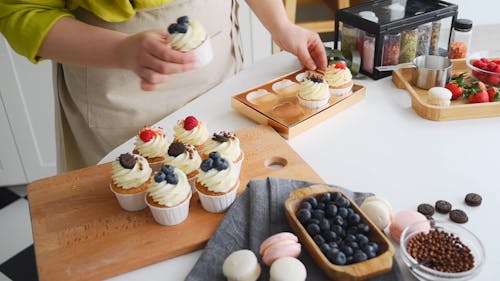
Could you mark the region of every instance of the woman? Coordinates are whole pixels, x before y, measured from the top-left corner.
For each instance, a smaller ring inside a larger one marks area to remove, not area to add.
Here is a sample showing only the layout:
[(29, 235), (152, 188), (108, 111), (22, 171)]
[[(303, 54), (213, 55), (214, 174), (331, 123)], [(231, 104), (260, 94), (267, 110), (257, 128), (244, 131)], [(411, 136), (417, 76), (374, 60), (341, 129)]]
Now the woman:
[[(242, 62), (236, 14), (238, 6), (236, 0), (127, 0), (99, 1), (69, 0), (31, 1), (12, 0), (0, 2), (0, 29), (14, 50), (34, 62), (44, 59), (54, 60), (54, 86), (56, 93), (56, 106), (58, 165), (60, 171), (69, 170), (95, 164), (116, 146), (133, 136), (142, 126), (153, 124), (193, 99), (204, 93), (241, 69)], [(283, 49), (297, 55), (304, 66), (313, 69), (326, 67), (326, 56), (322, 43), (317, 34), (299, 27), (289, 22), (281, 0), (247, 0), (248, 4), (273, 36), (274, 41)], [(167, 26), (183, 15), (196, 19), (204, 25), (211, 40), (214, 52), (214, 60), (208, 65), (197, 69), (197, 59), (193, 54), (178, 52), (168, 47)]]

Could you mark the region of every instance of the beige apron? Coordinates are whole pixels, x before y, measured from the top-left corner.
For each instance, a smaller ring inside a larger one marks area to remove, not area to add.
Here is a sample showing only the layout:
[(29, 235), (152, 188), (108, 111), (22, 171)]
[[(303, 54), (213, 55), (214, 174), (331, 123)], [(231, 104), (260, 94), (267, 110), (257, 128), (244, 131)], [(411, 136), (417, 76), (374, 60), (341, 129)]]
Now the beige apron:
[(241, 69), (242, 59), (238, 33), (239, 29), (236, 18), (237, 8), (236, 0), (176, 0), (159, 8), (138, 11), (135, 17), (125, 22), (109, 23), (82, 9), (75, 11), (75, 15), (79, 20), (98, 26), (131, 34), (150, 29), (166, 28), (180, 16), (187, 15), (191, 18), (199, 20), (206, 28), (210, 38), (214, 52), (214, 60), (209, 64), (199, 69), (174, 75), (170, 81), (161, 85), (157, 92), (145, 92), (140, 90), (140, 80), (132, 71), (103, 69), (55, 64), (56, 118), (58, 161), (58, 171), (71, 170), (95, 164), (114, 148), (135, 135), (142, 126), (153, 124), (220, 83)]

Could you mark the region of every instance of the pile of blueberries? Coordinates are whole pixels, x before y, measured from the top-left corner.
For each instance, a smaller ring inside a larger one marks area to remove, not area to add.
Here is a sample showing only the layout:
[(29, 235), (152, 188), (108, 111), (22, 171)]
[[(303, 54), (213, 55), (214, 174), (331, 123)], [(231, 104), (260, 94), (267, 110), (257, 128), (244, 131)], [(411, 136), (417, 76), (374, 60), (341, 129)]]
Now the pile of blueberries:
[(159, 183), (166, 180), (168, 184), (176, 184), (180, 181), (179, 180), (177, 176), (174, 172), (174, 167), (169, 165), (165, 165), (161, 167), (160, 171), (157, 172), (154, 177), (155, 182)]
[(379, 245), (375, 242), (369, 240), (370, 230), (370, 226), (364, 223), (359, 215), (351, 208), (351, 204), (349, 200), (339, 192), (328, 193), (330, 192), (314, 197), (309, 197), (302, 202), (296, 214), (298, 219), (331, 263), (338, 265), (346, 265), (367, 260), (376, 256), (379, 250)]
[(168, 31), (170, 34), (179, 33), (186, 33), (188, 29), (188, 26), (189, 20), (188, 16), (183, 16), (178, 18), (176, 23), (169, 24)]
[(229, 165), (228, 161), (224, 158), (223, 158), (219, 152), (212, 152), (209, 154), (209, 158), (203, 160), (200, 166), (201, 170), (207, 173), (210, 169), (214, 168), (219, 171), (226, 170), (229, 166)]

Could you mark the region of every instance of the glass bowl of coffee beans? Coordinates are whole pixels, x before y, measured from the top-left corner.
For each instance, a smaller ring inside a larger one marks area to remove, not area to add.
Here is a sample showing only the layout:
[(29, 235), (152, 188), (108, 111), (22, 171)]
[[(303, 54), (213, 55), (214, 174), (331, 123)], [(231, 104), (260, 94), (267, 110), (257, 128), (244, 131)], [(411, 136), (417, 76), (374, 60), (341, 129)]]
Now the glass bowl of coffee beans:
[(400, 243), (401, 248), (400, 253), (403, 261), (408, 266), (411, 273), (420, 280), (468, 280), (478, 275), (482, 268), (485, 258), (484, 248), (480, 240), (471, 232), (464, 227), (451, 222), (430, 220), (417, 222), (407, 227), (402, 233)]

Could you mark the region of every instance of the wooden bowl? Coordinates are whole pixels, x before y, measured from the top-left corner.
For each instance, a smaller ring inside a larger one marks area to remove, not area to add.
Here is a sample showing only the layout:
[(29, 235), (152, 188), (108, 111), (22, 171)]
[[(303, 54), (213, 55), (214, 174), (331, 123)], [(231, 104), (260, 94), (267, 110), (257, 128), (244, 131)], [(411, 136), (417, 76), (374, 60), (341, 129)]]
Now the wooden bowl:
[[(394, 248), (387, 238), (367, 217), (360, 209), (346, 194), (339, 190), (334, 188), (322, 185), (314, 185), (312, 186), (296, 190), (290, 193), (289, 198), (285, 201), (286, 216), (292, 228), (299, 238), (301, 243), (305, 246), (316, 263), (326, 274), (330, 279), (347, 281), (362, 280), (376, 276), (387, 272), (391, 270), (393, 265)], [(365, 261), (342, 266), (331, 263), (325, 255), (321, 251), (319, 247), (300, 222), (295, 215), (300, 206), (301, 202), (308, 197), (314, 197), (327, 192), (339, 192), (350, 201), (352, 209), (359, 214), (365, 224), (369, 225), (371, 229), (369, 239), (379, 244), (379, 252), (377, 256)]]

